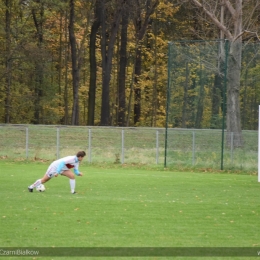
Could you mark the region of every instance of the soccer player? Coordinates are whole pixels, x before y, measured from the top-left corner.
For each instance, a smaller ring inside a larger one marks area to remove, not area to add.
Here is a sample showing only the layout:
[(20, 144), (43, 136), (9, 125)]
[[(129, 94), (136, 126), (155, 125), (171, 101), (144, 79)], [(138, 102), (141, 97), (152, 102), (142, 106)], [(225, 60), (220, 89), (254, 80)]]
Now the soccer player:
[[(57, 160), (51, 163), (42, 179), (38, 179), (36, 182), (29, 186), (28, 187), (28, 191), (33, 193), (33, 189), (39, 185), (44, 183), (48, 181), (53, 177), (57, 177), (60, 174), (69, 178), (71, 191), (72, 194), (76, 194), (75, 189), (76, 184), (75, 179), (75, 175), (79, 176), (83, 176), (83, 174), (78, 170), (79, 164), (83, 159), (86, 154), (84, 151), (79, 151), (76, 155), (72, 156), (68, 156)], [(74, 172), (74, 174), (71, 170), (69, 170), (73, 168)]]

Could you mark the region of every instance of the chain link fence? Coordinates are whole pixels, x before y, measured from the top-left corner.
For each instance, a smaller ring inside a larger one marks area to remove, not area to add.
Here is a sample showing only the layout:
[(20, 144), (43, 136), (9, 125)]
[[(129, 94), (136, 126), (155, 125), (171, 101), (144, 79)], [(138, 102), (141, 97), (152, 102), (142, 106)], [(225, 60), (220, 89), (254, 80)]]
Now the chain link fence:
[[(102, 164), (103, 163), (159, 165), (163, 167), (165, 156), (165, 128), (138, 128), (104, 127), (61, 126), (19, 125), (0, 125), (0, 159), (23, 160), (46, 160), (50, 161), (65, 156), (74, 154), (80, 150), (85, 150), (87, 154), (85, 162)], [(168, 128), (167, 147), (167, 158), (171, 158), (167, 163), (167, 167), (190, 168), (209, 168), (219, 170), (221, 163), (221, 149), (222, 131), (219, 129), (180, 129)], [(224, 150), (224, 169), (251, 171), (257, 171), (258, 149), (258, 131), (243, 131), (244, 142), (243, 147), (235, 148), (231, 145)], [(235, 137), (231, 136), (231, 140)]]

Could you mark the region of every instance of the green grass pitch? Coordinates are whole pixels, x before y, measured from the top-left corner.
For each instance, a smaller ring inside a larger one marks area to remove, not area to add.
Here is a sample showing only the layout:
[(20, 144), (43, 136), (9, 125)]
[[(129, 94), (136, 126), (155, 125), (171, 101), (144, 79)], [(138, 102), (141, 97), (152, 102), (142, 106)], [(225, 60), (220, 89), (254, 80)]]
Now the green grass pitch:
[[(0, 216), (0, 247), (157, 247), (253, 247), (260, 248), (259, 215), (260, 210), (259, 205), (260, 186), (257, 180), (257, 176), (231, 174), (176, 172), (155, 169), (151, 170), (117, 166), (104, 168), (91, 166), (84, 164), (79, 168), (85, 176), (76, 178), (76, 185), (77, 195), (70, 194), (69, 181), (66, 177), (60, 176), (51, 180), (45, 184), (46, 191), (41, 193), (36, 191), (29, 193), (26, 187), (37, 179), (43, 176), (49, 164), (13, 162), (0, 161), (0, 177), (1, 193)], [(44, 259), (48, 257), (3, 257), (3, 259)], [(57, 256), (49, 259), (70, 259)], [(147, 257), (147, 259), (157, 259), (160, 257)], [(247, 259), (237, 257), (234, 259)], [(186, 259), (184, 256), (178, 259)]]

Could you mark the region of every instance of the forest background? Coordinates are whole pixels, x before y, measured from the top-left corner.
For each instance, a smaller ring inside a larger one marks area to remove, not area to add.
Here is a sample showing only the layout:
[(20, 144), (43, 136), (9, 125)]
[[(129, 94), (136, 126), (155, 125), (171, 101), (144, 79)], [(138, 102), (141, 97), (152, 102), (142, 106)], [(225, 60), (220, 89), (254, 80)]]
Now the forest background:
[[(206, 40), (227, 39), (231, 42), (230, 53), (235, 50), (241, 54), (241, 43), (259, 43), (258, 33), (260, 22), (260, 2), (253, 0), (212, 0), (205, 1), (191, 0), (80, 0), (0, 0), (0, 7), (0, 122), (15, 124), (51, 124), (74, 125), (130, 126), (165, 127), (166, 114), (168, 43), (181, 40)], [(239, 100), (233, 107), (236, 111), (235, 122), (227, 125), (231, 129), (235, 125), (234, 133), (239, 132), (243, 129), (257, 130), (258, 112), (258, 105), (260, 101), (260, 90), (257, 76), (260, 69), (256, 63), (251, 72), (255, 79), (253, 87), (249, 89), (241, 84), (233, 86), (233, 93), (230, 100)], [(215, 128), (211, 123), (212, 117), (222, 113), (221, 103), (214, 102), (223, 98), (223, 90), (216, 93), (212, 87), (210, 95), (212, 100), (204, 104), (203, 110), (213, 115), (199, 123), (200, 128)], [(237, 71), (231, 83), (239, 79), (241, 71)], [(181, 121), (173, 127), (183, 127)], [(240, 126), (241, 113), (245, 119)], [(183, 91), (175, 94), (183, 98)], [(191, 95), (199, 95), (200, 91), (194, 91)]]

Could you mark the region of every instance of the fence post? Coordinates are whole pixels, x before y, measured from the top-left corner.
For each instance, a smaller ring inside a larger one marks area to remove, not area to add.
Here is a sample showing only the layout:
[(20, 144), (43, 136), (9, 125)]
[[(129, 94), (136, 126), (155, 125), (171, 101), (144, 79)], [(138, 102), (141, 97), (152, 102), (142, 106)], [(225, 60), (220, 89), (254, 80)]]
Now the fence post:
[(233, 166), (233, 149), (234, 151), (233, 147), (234, 139), (234, 134), (235, 133), (231, 132), (231, 163)]
[(29, 136), (28, 127), (26, 127), (26, 159), (28, 159), (28, 150)]
[(192, 134), (193, 138), (192, 145), (192, 164), (194, 167), (195, 161), (195, 133), (193, 130)]
[(124, 164), (124, 131), (122, 128), (122, 133), (121, 134), (122, 138), (121, 147), (121, 164)]
[(89, 140), (88, 155), (88, 160), (90, 164), (91, 162), (91, 129), (89, 129)]
[(157, 129), (156, 134), (156, 164), (158, 164), (159, 158), (158, 160), (159, 156), (159, 132)]
[(59, 149), (60, 144), (59, 146), (60, 136), (60, 131), (58, 126), (57, 129), (57, 134), (56, 149), (56, 155), (58, 160), (60, 158)]
[(258, 182), (260, 182), (260, 104), (258, 108), (259, 109), (258, 112)]

